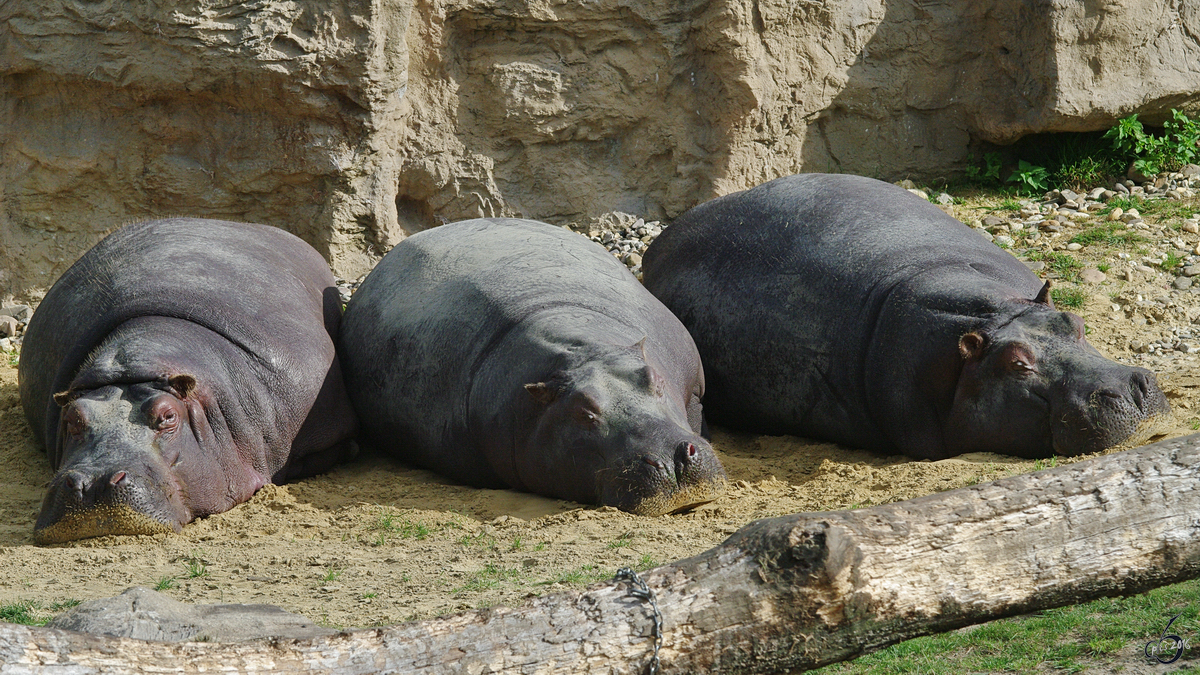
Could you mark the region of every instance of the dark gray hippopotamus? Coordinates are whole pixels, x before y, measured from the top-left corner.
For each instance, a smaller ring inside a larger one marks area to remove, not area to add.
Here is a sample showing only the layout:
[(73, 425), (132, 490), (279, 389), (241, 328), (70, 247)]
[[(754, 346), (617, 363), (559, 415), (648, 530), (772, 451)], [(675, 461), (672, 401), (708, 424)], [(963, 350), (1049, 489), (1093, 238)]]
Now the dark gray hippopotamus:
[(323, 258), (300, 238), (270, 226), (180, 218), (132, 224), (111, 234), (82, 256), (52, 287), (30, 321), (19, 366), (19, 390), (26, 417), (56, 470), (35, 526), (35, 539), (45, 544), (108, 534), (143, 534), (177, 530), (196, 517), (225, 511), (249, 498), (262, 485), (321, 472), (346, 455), (356, 426), (334, 351), (341, 307), (332, 276)]
[(705, 203), (686, 212), (651, 245), (644, 258), (644, 282), (687, 326), (698, 346), (709, 380), (706, 407), (713, 421), (758, 432), (799, 434), (882, 452), (899, 451), (917, 458), (937, 459), (967, 452), (989, 451), (1031, 458), (1092, 452), (1150, 433), (1166, 418), (1169, 408), (1152, 372), (1105, 360), (1085, 339), (1081, 318), (1055, 309), (1048, 288), (1025, 265), (928, 202), (887, 183), (856, 176), (809, 174), (786, 177)]
[(702, 434), (701, 399), (704, 383), (699, 357), (685, 328), (617, 261), (601, 247), (572, 232), (540, 222), (499, 218), (464, 221), (435, 228), (406, 238), (379, 263), (348, 304), (339, 344), (349, 393), (360, 420), (362, 442), (467, 484), (483, 487), (509, 487), (578, 502), (606, 504), (646, 516), (672, 512), (712, 500), (725, 486), (724, 470)]

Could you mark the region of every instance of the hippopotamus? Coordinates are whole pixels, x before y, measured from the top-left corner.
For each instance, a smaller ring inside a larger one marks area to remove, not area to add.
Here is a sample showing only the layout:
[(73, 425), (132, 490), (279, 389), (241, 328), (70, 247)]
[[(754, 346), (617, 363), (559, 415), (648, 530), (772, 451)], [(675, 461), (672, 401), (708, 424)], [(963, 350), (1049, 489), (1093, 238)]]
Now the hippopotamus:
[(681, 510), (715, 499), (726, 483), (724, 471), (704, 433), (701, 403), (705, 385), (699, 357), (687, 331), (611, 254), (579, 234), (540, 222), (509, 218), (483, 218), (444, 225), (407, 237), (381, 260), (348, 303), (339, 343), (349, 395), (361, 422), (360, 442), (463, 483), (480, 487), (507, 487), (576, 502), (609, 505), (638, 514), (657, 515)]
[(702, 356), (710, 384), (705, 404), (714, 423), (764, 433), (801, 435), (883, 453), (900, 452), (920, 459), (939, 459), (969, 452), (987, 451), (1029, 458), (1087, 453), (1147, 437), (1166, 421), (1169, 407), (1153, 373), (1107, 360), (1086, 342), (1083, 319), (1055, 308), (1049, 289), (1026, 265), (928, 202), (886, 182), (850, 175), (801, 174), (782, 178), (698, 205), (680, 216), (647, 250), (643, 264), (645, 285), (688, 326)]
[(147, 534), (176, 531), (196, 517), (222, 512), (250, 498), (262, 486), (321, 472), (352, 452), (356, 423), (345, 390), (334, 346), (342, 309), (334, 280), (324, 259), (304, 241), (276, 227), (190, 218), (172, 218), (129, 225), (110, 234), (83, 255), (52, 286), (29, 323), (19, 367), (19, 393), (28, 422), (56, 470), (34, 527), (38, 543), (52, 543), (108, 534)]

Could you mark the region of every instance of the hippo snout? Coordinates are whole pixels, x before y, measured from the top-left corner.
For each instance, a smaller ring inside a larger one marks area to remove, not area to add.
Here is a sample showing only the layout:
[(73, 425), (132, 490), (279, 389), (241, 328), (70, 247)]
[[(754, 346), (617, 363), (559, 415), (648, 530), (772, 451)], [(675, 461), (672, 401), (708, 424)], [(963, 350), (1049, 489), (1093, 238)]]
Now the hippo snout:
[(727, 481), (724, 470), (710, 444), (700, 437), (665, 445), (668, 452), (651, 452), (630, 463), (614, 477), (601, 486), (602, 503), (618, 507), (622, 510), (643, 515), (657, 516), (688, 509), (713, 500), (723, 492)]
[(1169, 418), (1170, 406), (1153, 373), (1142, 368), (1131, 368), (1125, 377), (1114, 377), (1091, 391), (1079, 405), (1071, 406), (1061, 417), (1061, 421), (1053, 431), (1053, 443), (1057, 454), (1070, 455), (1099, 451), (1123, 443), (1139, 443), (1159, 432)]
[(190, 514), (178, 499), (172, 499), (175, 490), (168, 491), (150, 476), (141, 476), (124, 469), (88, 471), (68, 469), (62, 471), (51, 481), (34, 529), (34, 538), (39, 544), (57, 543), (90, 537), (110, 535), (151, 534), (181, 530), (182, 524), (190, 520)]

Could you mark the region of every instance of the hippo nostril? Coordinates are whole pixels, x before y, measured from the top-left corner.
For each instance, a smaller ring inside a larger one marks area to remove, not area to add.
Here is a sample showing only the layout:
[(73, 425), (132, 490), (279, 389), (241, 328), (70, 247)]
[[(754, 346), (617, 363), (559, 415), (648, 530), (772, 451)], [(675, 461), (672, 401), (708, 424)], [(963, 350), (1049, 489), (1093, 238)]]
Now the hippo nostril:
[(677, 464), (686, 465), (693, 463), (695, 461), (698, 451), (695, 445), (691, 442), (683, 441), (676, 447), (675, 456), (675, 460)]

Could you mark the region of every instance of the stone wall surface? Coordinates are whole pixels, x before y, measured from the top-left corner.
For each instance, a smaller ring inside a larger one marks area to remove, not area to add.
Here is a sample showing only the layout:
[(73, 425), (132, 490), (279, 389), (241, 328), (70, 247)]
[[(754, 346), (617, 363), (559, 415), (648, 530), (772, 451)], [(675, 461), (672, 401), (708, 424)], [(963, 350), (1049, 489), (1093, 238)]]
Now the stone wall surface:
[(0, 4), (0, 294), (34, 298), (103, 233), (132, 220), (172, 214), (267, 222), (295, 232), (318, 248), (341, 276), (355, 278), (405, 235), (448, 221), (485, 215), (517, 215), (566, 224), (614, 211), (667, 220), (700, 201), (797, 171), (842, 171), (887, 178), (948, 176), (962, 170), (982, 144), (1007, 144), (1031, 132), (1101, 130), (1129, 113), (1160, 121), (1171, 107), (1200, 110), (1200, 4), (1194, 0), (981, 0), (972, 3), (908, 0), (189, 0), (161, 3), (126, 3), (113, 0), (10, 0)]

